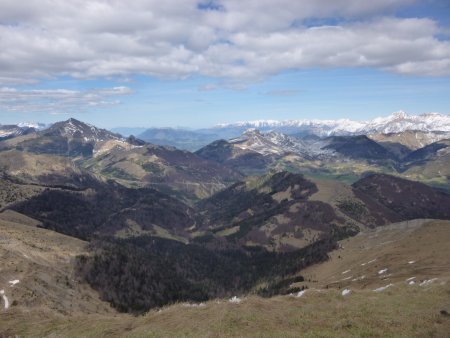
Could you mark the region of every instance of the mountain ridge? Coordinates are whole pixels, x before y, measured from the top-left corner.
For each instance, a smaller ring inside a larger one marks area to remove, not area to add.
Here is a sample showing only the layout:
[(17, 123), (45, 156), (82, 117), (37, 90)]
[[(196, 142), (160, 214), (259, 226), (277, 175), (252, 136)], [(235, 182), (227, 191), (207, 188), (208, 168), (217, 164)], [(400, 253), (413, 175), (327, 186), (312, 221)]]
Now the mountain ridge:
[[(110, 128), (112, 134), (120, 133), (126, 137), (133, 135), (147, 142), (165, 146), (173, 146), (184, 150), (195, 151), (216, 140), (236, 138), (250, 128), (255, 128), (265, 132), (274, 131), (296, 136), (315, 135), (320, 137), (337, 136), (401, 133), (407, 131), (416, 131), (425, 133), (434, 132), (443, 132), (450, 133), (450, 115), (439, 113), (425, 113), (417, 115), (408, 114), (403, 111), (399, 111), (386, 116), (381, 116), (368, 120), (354, 120), (346, 118), (334, 119), (309, 119), (287, 120), (259, 120), (223, 123), (210, 127), (197, 128), (145, 127), (124, 127)], [(39, 131), (44, 130), (45, 125), (41, 123), (26, 123), (14, 124), (19, 128), (32, 127)], [(50, 129), (56, 123), (46, 126)]]
[(418, 115), (409, 115), (402, 111), (397, 111), (386, 117), (377, 117), (371, 120), (361, 121), (346, 119), (327, 120), (315, 119), (289, 120), (258, 120), (219, 124), (213, 128), (217, 129), (234, 127), (255, 128), (264, 130), (269, 129), (297, 128), (300, 131), (307, 132), (321, 136), (339, 135), (366, 134), (379, 132), (384, 133), (391, 133), (400, 132), (408, 130), (433, 131), (450, 131), (450, 115), (437, 113), (426, 113)]

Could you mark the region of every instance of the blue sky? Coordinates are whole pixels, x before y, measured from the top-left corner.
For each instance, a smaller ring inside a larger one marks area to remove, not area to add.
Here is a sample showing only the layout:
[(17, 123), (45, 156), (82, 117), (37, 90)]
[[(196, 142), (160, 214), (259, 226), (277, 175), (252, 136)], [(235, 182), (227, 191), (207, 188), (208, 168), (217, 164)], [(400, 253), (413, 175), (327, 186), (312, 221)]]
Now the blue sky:
[(211, 126), (218, 123), (260, 119), (327, 119), (346, 118), (365, 120), (403, 110), (411, 114), (430, 112), (450, 113), (450, 14), (450, 3), (446, 1), (382, 0), (373, 4), (350, 0), (335, 1), (324, 0), (319, 7), (313, 0), (291, 1), (248, 1), (226, 0), (206, 3), (192, 0), (161, 2), (137, 0), (124, 7), (118, 3), (104, 0), (88, 1), (81, 0), (77, 7), (62, 1), (31, 1), (27, 7), (8, 0), (0, 2), (0, 38), (6, 44), (0, 53), (0, 124), (24, 121), (54, 122), (72, 117), (106, 128), (122, 126), (137, 127), (163, 126), (197, 128)]

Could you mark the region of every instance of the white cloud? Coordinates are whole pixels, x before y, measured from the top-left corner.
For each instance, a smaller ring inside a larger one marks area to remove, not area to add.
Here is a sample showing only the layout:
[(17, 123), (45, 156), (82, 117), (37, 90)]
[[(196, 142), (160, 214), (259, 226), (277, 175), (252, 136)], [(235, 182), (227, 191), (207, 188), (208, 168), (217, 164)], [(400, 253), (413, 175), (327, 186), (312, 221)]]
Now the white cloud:
[(75, 90), (60, 89), (42, 90), (19, 90), (15, 88), (7, 87), (0, 87), (0, 110), (15, 112), (47, 112), (51, 114), (61, 114), (77, 112), (81, 112), (89, 108), (95, 107), (100, 108), (120, 104), (121, 102), (116, 97), (132, 94), (132, 90), (127, 87), (119, 87), (95, 89), (81, 91)]
[[(392, 17), (392, 10), (410, 4), (414, 0), (386, 0), (370, 1), (348, 0), (277, 0), (242, 0), (204, 1), (202, 6), (195, 0), (174, 1), (138, 0), (124, 2), (117, 0), (76, 0), (72, 1), (52, 0), (30, 0), (26, 2), (3, 0), (0, 4), (0, 40), (3, 48), (0, 54), (0, 83), (7, 85), (60, 76), (70, 76), (79, 78), (121, 76), (126, 77), (137, 73), (164, 78), (181, 78), (193, 75), (206, 75), (232, 82), (257, 80), (285, 70), (313, 67), (374, 67), (404, 74), (433, 75), (450, 75), (450, 42), (436, 38), (445, 31), (432, 19), (409, 19)], [(305, 25), (308, 19), (339, 18), (334, 26), (309, 27)]]

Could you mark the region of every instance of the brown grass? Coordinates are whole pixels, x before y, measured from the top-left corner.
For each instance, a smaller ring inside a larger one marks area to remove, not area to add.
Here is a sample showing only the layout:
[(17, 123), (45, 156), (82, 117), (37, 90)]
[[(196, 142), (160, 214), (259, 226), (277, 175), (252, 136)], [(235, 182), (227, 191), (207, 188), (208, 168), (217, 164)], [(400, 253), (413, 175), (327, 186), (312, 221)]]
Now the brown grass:
[[(342, 288), (346, 287), (357, 288), (375, 288), (391, 283), (404, 283), (407, 278), (416, 277), (417, 281), (434, 278), (450, 278), (450, 221), (418, 221), (401, 222), (361, 233), (355, 237), (341, 241), (340, 244), (341, 248), (330, 254), (331, 259), (324, 263), (310, 267), (302, 272), (309, 284), (318, 287), (324, 287), (329, 286)], [(386, 274), (378, 274), (378, 270), (388, 269)], [(366, 276), (363, 280), (351, 281), (362, 276)], [(349, 273), (341, 274), (350, 269)], [(353, 278), (343, 280), (349, 276)], [(407, 263), (414, 260), (413, 264)], [(367, 265), (371, 260), (375, 261)]]
[[(75, 256), (86, 252), (86, 242), (48, 230), (35, 227), (36, 221), (13, 211), (6, 211), (0, 214), (0, 290), (3, 289), (11, 305), (11, 309), (18, 307), (25, 311), (41, 311), (41, 309), (51, 309), (59, 313), (71, 314), (78, 313), (111, 312), (109, 305), (104, 302), (100, 301), (98, 294), (89, 287), (77, 281), (74, 270), (74, 260)], [(8, 282), (17, 279), (21, 281), (12, 288)], [(3, 300), (0, 300), (0, 313), (4, 308)]]
[(167, 307), (140, 317), (133, 317), (125, 315), (107, 316), (98, 315), (65, 317), (60, 317), (44, 312), (25, 313), (16, 310), (0, 315), (0, 333), (6, 336), (47, 337), (406, 337), (449, 337), (450, 327), (450, 318), (440, 314), (440, 310), (448, 308), (450, 288), (447, 282), (445, 285), (432, 285), (428, 287), (419, 287), (395, 286), (381, 293), (366, 290), (353, 292), (343, 298), (338, 290), (307, 291), (303, 297), (282, 296), (269, 299), (254, 297), (244, 298), (241, 304), (232, 304), (226, 301), (213, 301), (206, 303), (204, 307), (187, 307), (182, 304)]

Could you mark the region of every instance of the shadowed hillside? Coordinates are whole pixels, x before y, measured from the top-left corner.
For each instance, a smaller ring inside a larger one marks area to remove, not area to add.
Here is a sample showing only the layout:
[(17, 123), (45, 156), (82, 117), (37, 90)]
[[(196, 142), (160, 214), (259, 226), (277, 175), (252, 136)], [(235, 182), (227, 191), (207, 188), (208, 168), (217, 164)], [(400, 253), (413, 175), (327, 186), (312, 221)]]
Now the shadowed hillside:
[(166, 236), (177, 235), (185, 236), (188, 228), (195, 224), (195, 216), (193, 210), (177, 200), (155, 190), (146, 188), (138, 189), (129, 189), (112, 182), (107, 184), (98, 182), (88, 189), (81, 191), (75, 191), (63, 189), (47, 189), (25, 201), (19, 202), (8, 207), (41, 221), (43, 227), (83, 239), (91, 238), (95, 235), (138, 235), (142, 233), (157, 234), (161, 227)]
[[(404, 220), (420, 218), (450, 219), (450, 195), (433, 188), (424, 184), (387, 175), (371, 175), (353, 184), (355, 195), (367, 205), (371, 205), (373, 210), (373, 214), (379, 213), (381, 218), (386, 214), (382, 209), (386, 208), (398, 215), (399, 220)], [(380, 210), (377, 209), (381, 206)]]

